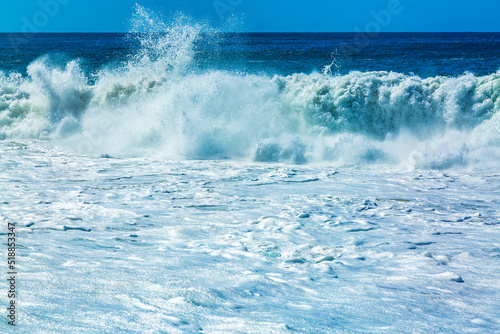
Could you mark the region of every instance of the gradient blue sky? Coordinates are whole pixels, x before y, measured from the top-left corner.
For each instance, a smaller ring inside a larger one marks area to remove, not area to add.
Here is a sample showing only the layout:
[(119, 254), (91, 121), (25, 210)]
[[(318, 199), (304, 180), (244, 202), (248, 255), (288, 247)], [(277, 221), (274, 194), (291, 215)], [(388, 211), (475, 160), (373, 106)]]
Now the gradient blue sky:
[[(388, 8), (389, 3), (395, 0), (214, 0), (39, 0), (5, 0), (0, 2), (0, 32), (11, 32), (30, 31), (35, 27), (38, 32), (117, 32), (128, 31), (135, 2), (166, 17), (179, 10), (197, 20), (207, 22), (214, 27), (225, 27), (230, 30), (245, 31), (306, 32), (354, 32), (357, 27), (364, 31), (367, 23), (373, 21), (372, 11), (378, 12)], [(402, 10), (399, 14), (391, 15), (390, 22), (380, 29), (387, 32), (414, 31), (500, 31), (500, 0), (399, 0)], [(43, 9), (42, 3), (62, 3), (57, 8), (52, 5)], [(227, 20), (233, 15), (232, 23), (237, 22), (236, 26), (227, 24)]]

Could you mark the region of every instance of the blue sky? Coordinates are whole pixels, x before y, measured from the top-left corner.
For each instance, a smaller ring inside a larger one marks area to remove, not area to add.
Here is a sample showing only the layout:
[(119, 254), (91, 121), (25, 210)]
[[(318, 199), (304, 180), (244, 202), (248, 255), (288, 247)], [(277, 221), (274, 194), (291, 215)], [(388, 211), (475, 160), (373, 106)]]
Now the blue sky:
[(167, 18), (177, 11), (181, 11), (197, 20), (207, 22), (214, 27), (223, 27), (227, 30), (245, 31), (306, 32), (353, 32), (357, 30), (378, 29), (385, 31), (500, 31), (500, 21), (498, 17), (500, 6), (500, 0), (484, 0), (478, 1), (460, 0), (224, 0), (41, 0), (5, 0), (0, 2), (0, 32), (18, 32), (22, 31), (51, 32), (115, 32), (128, 31), (135, 2)]

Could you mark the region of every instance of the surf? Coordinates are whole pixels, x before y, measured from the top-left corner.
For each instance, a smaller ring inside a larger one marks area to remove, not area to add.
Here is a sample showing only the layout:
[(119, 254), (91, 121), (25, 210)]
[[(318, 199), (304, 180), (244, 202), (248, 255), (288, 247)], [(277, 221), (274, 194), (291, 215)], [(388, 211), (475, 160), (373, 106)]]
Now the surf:
[(50, 55), (41, 57), (29, 65), (25, 75), (13, 72), (0, 74), (0, 139), (36, 139), (55, 142), (81, 154), (120, 156), (149, 156), (173, 159), (240, 159), (267, 162), (309, 163), (325, 161), (341, 165), (395, 164), (420, 168), (446, 168), (475, 165), (496, 164), (500, 156), (500, 72), (480, 77), (468, 72), (456, 77), (438, 76), (423, 78), (415, 75), (386, 71), (361, 72), (353, 71), (344, 75), (318, 72), (283, 75), (268, 73), (254, 73), (217, 69), (201, 69), (195, 65), (199, 59), (194, 43), (206, 37), (207, 27), (193, 22), (181, 15), (171, 22), (164, 22), (152, 12), (137, 6), (129, 38), (135, 39), (141, 45), (125, 62), (102, 68), (93, 74), (84, 70), (80, 60), (72, 60), (61, 66), (52, 60)]

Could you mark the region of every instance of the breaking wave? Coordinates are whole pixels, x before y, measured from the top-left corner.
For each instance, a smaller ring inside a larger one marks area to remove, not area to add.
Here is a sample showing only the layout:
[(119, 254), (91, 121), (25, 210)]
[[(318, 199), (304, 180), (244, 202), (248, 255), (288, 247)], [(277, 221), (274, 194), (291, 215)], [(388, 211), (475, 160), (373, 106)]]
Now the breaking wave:
[(330, 161), (344, 165), (379, 163), (406, 164), (419, 168), (435, 168), (440, 169), (473, 164), (497, 164), (500, 159), (500, 71), (483, 77), (467, 73), (458, 77), (436, 77), (424, 78), (392, 72), (355, 72), (337, 76), (324, 73), (298, 73), (288, 76), (253, 74), (216, 70), (201, 71), (192, 66), (195, 58), (194, 44), (203, 28), (181, 17), (171, 24), (162, 23), (150, 12), (138, 6), (134, 22), (134, 31), (146, 33), (133, 35), (141, 41), (141, 48), (122, 66), (101, 70), (91, 78), (86, 75), (78, 61), (72, 61), (61, 67), (51, 62), (50, 57), (43, 57), (30, 64), (26, 76), (16, 73), (0, 73), (0, 139), (34, 138), (57, 141), (84, 154), (120, 156), (155, 156), (178, 159), (246, 159), (300, 163), (316, 161)]

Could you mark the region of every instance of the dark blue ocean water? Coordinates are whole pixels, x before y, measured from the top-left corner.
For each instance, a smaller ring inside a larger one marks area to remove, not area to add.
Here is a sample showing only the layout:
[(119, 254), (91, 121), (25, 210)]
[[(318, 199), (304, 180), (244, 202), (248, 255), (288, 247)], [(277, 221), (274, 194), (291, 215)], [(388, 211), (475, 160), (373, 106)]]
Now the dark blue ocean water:
[[(222, 69), (249, 73), (288, 74), (300, 72), (307, 73), (322, 71), (324, 67), (333, 63), (331, 69), (333, 73), (345, 74), (354, 70), (365, 72), (382, 70), (416, 74), (422, 77), (427, 77), (439, 75), (456, 76), (468, 72), (484, 75), (496, 72), (500, 67), (500, 33), (383, 33), (373, 38), (363, 39), (352, 33), (252, 33), (250, 34), (204, 34), (196, 41), (195, 50), (196, 54), (194, 66), (199, 68)], [(0, 34), (0, 69), (7, 72), (13, 71), (25, 73), (28, 65), (40, 56), (49, 55), (52, 62), (64, 64), (69, 60), (79, 59), (85, 70), (91, 73), (105, 66), (116, 66), (128, 60), (130, 56), (135, 54), (140, 42), (130, 34), (68, 34), (40, 34), (24, 36), (20, 34)]]

